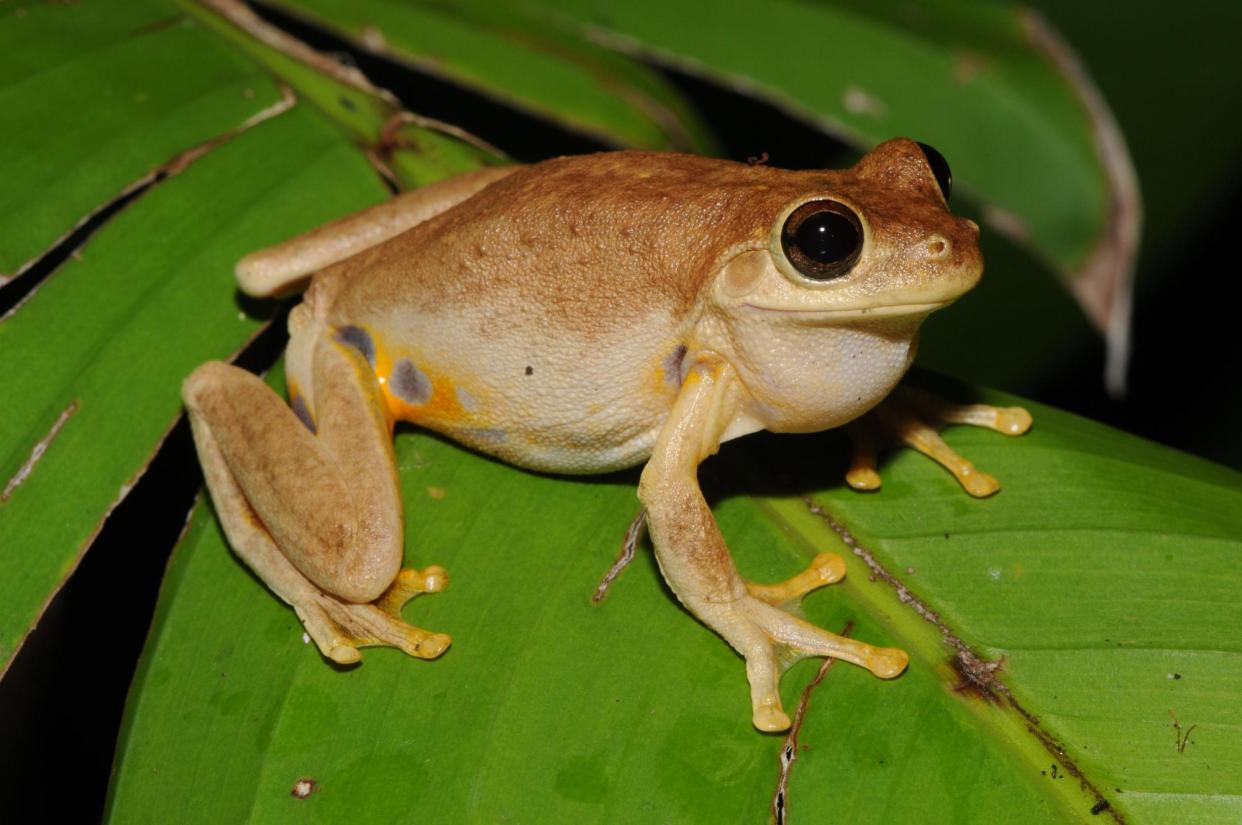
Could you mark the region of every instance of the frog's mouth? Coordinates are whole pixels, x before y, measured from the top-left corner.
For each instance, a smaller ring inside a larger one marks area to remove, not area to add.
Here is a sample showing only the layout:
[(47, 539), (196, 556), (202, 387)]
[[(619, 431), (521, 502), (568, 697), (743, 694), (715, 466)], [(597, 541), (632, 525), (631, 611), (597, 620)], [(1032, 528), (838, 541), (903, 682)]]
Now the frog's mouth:
[(953, 300), (859, 307), (819, 308), (765, 306), (748, 303), (742, 304), (743, 308), (763, 313), (773, 313), (792, 316), (794, 319), (810, 323), (818, 321), (827, 321), (831, 322), (925, 315), (949, 305)]

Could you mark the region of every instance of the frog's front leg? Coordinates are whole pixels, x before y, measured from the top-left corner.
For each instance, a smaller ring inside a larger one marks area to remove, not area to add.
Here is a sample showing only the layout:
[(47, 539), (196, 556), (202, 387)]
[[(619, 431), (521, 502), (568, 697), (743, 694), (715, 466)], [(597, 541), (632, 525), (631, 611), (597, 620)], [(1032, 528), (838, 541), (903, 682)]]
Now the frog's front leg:
[(241, 289), (251, 296), (266, 297), (288, 293), (307, 277), (364, 250), (377, 246), (409, 229), (446, 211), (520, 168), (516, 166), (499, 166), (480, 169), (399, 194), (390, 200), (349, 215), (268, 248), (251, 253), (238, 262), (236, 272)]
[(690, 370), (641, 478), (639, 493), (647, 513), (656, 556), (665, 579), (686, 608), (727, 641), (745, 658), (751, 691), (753, 724), (764, 732), (788, 729), (791, 721), (782, 708), (777, 686), (784, 667), (800, 657), (830, 656), (857, 664), (886, 679), (903, 672), (909, 658), (901, 650), (874, 647), (827, 631), (800, 620), (776, 605), (841, 577), (844, 571), (839, 558), (826, 554), (817, 557), (809, 571), (780, 586), (749, 585), (739, 575), (696, 479), (698, 463), (717, 450), (720, 438), (738, 411), (744, 392), (731, 365), (710, 355)]
[(376, 378), (359, 352), (321, 335), (311, 351), (310, 379), (314, 385), (313, 433), (267, 385), (248, 372), (220, 362), (206, 363), (185, 380), (183, 395), (213, 501), (232, 548), (278, 597), (291, 605), (324, 655), (343, 665), (359, 660), (359, 647), (388, 644), (416, 657), (433, 658), (448, 648), (450, 637), (409, 626), (401, 620), (400, 609), (414, 594), (442, 590), (448, 578), (441, 568), (402, 571), (403, 519), (388, 422), (382, 410)]

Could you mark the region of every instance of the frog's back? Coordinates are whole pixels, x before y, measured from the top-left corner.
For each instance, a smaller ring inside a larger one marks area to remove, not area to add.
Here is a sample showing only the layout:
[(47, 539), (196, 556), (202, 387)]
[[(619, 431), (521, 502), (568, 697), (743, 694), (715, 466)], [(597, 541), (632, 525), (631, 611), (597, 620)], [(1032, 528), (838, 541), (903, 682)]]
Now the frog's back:
[(723, 254), (742, 243), (766, 243), (773, 209), (793, 192), (793, 173), (680, 155), (624, 152), (553, 160), (520, 170), (443, 214), (328, 271), (333, 293), (328, 319), (335, 328), (359, 328), (373, 341), (376, 369), (395, 414), (520, 465), (565, 472), (602, 472), (645, 461), (680, 384), (682, 362), (703, 292)]
[(773, 209), (805, 185), (794, 172), (671, 153), (616, 152), (556, 159), (522, 168), (441, 215), (349, 260), (349, 286), (339, 299), (343, 310), (359, 314), (377, 311), (373, 296), (402, 296), (402, 303), (423, 313), (445, 308), (520, 306), (560, 332), (590, 337), (606, 326), (622, 327), (657, 308), (683, 317), (693, 308), (715, 262), (725, 250), (747, 240), (766, 241)]

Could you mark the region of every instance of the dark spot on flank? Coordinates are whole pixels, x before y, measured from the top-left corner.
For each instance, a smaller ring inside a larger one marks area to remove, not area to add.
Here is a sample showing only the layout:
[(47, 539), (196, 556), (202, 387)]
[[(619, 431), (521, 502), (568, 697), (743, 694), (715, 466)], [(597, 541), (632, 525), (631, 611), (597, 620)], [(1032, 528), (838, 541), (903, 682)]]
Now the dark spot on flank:
[(482, 443), (489, 444), (504, 444), (507, 440), (507, 434), (504, 430), (496, 428), (475, 428), (463, 431), (464, 436)]
[(357, 108), (353, 101), (346, 97), (343, 96), (339, 98), (340, 105), (348, 111), (352, 112), (356, 111)]
[(664, 360), (662, 364), (666, 381), (678, 386), (682, 383), (681, 369), (687, 352), (687, 347), (683, 344), (679, 344)]
[(533, 367), (529, 365), (525, 367), (525, 375), (529, 376), (533, 375), (534, 369), (533, 371)]
[(421, 404), (427, 402), (432, 394), (432, 386), (429, 378), (408, 359), (400, 359), (393, 368), (388, 385), (394, 395), (404, 401), (411, 404)]
[(317, 429), (312, 415), (304, 399), (301, 395), (297, 395), (292, 398), (291, 406), (293, 411), (297, 417), (310, 432), (316, 433)]
[(1111, 804), (1108, 800), (1102, 799), (1095, 803), (1090, 810), (1091, 815), (1097, 815), (1111, 808)]
[(338, 329), (335, 336), (336, 340), (352, 347), (362, 354), (373, 368), (375, 364), (375, 347), (370, 334), (360, 327), (352, 326), (346, 326)]

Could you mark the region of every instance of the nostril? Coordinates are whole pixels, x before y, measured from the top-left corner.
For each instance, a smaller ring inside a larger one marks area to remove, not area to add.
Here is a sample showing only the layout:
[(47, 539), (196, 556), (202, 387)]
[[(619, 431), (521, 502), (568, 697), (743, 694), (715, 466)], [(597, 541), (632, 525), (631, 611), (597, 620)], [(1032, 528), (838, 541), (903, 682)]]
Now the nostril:
[(928, 240), (926, 246), (929, 256), (933, 259), (938, 259), (944, 257), (949, 253), (950, 245), (946, 239), (938, 235), (933, 235)]

